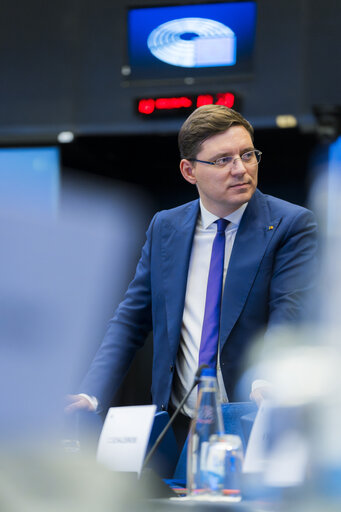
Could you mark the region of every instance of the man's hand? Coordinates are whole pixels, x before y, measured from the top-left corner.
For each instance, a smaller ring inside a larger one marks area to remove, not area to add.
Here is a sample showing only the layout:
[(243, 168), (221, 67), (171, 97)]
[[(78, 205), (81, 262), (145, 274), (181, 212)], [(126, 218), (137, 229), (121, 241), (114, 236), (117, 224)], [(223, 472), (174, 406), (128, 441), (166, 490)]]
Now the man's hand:
[(93, 405), (87, 398), (82, 395), (67, 395), (66, 398), (68, 405), (66, 405), (65, 410), (66, 413), (71, 413), (80, 410), (86, 410), (91, 412), (95, 412), (95, 407)]
[(273, 389), (271, 384), (266, 384), (268, 385), (264, 385), (257, 387), (256, 387), (251, 391), (250, 395), (250, 399), (256, 403), (258, 407), (260, 406), (264, 399), (268, 399), (272, 397), (273, 395)]

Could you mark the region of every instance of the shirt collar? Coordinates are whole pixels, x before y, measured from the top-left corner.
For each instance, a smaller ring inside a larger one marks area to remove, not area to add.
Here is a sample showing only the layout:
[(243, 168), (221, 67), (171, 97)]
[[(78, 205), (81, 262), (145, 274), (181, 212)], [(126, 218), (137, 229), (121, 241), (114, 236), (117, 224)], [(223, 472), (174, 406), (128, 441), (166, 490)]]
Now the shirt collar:
[[(219, 218), (215, 215), (207, 210), (203, 205), (200, 198), (200, 207), (202, 227), (206, 229)], [(233, 212), (224, 218), (229, 221), (233, 225), (238, 227), (244, 212), (248, 204), (249, 203), (244, 203), (243, 205)]]

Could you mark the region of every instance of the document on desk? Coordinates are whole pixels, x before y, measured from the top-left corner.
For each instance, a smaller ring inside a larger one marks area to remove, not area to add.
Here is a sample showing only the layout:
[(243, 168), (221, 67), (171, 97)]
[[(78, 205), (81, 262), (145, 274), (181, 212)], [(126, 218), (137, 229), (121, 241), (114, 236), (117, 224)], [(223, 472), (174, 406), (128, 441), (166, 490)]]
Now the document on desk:
[(243, 471), (247, 473), (257, 473), (265, 471), (267, 448), (270, 434), (269, 429), (269, 417), (270, 409), (267, 402), (263, 401), (259, 408), (254, 422), (252, 428), (247, 447), (244, 460)]
[(262, 473), (264, 484), (271, 486), (282, 487), (294, 486), (302, 484), (305, 478), (308, 460), (309, 448), (306, 433), (302, 430), (301, 409), (296, 407), (276, 407), (269, 401), (264, 401), (258, 411), (250, 436), (244, 460), (243, 471), (247, 473)]
[(97, 452), (97, 461), (113, 471), (132, 472), (140, 474), (145, 456), (156, 409), (155, 405), (120, 407), (110, 408), (106, 417), (100, 437)]

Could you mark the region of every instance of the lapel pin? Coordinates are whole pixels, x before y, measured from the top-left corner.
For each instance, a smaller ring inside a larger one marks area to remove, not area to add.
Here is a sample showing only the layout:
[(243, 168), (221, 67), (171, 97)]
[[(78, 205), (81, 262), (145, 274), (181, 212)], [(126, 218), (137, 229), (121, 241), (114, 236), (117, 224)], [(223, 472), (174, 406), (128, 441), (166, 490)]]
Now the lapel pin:
[(271, 224), (268, 228), (269, 230), (273, 230), (274, 228), (273, 224), (272, 226)]

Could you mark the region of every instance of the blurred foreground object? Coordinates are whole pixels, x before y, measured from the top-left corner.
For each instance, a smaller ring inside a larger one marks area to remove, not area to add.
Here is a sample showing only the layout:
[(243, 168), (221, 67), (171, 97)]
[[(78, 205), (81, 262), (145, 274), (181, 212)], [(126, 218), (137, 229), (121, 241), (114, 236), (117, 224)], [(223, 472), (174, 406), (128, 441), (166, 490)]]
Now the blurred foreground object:
[(298, 329), (284, 328), (273, 332), (271, 337), (258, 345), (249, 356), (249, 364), (254, 365), (254, 372), (272, 383), (272, 397), (260, 413), (264, 415), (264, 427), (262, 449), (258, 453), (258, 476), (249, 482), (249, 489), (262, 488), (265, 495), (269, 490), (285, 501), (288, 510), (302, 511), (339, 510), (341, 505), (341, 375), (340, 371), (341, 365), (341, 215), (340, 208), (341, 186), (341, 158), (340, 109), (320, 111), (319, 125), (321, 130), (323, 144), (317, 148), (312, 164), (312, 182), (310, 203), (318, 218), (320, 243), (320, 273), (311, 277), (318, 280), (317, 292), (311, 295), (310, 307), (304, 324)]
[(0, 259), (0, 395), (1, 402), (0, 423), (0, 444), (9, 442), (36, 443), (46, 438), (58, 438), (62, 431), (64, 400), (65, 395), (75, 390), (86, 366), (91, 358), (134, 265), (140, 236), (143, 208), (136, 193), (118, 185), (109, 187), (96, 187), (83, 181), (70, 183), (60, 196), (57, 210), (53, 215), (32, 209), (29, 202), (19, 208), (20, 197), (14, 196), (11, 208), (0, 204), (0, 229), (2, 245)]
[(106, 470), (95, 463), (94, 459), (83, 454), (71, 457), (54, 450), (38, 454), (26, 453), (2, 452), (0, 464), (0, 483), (1, 509), (5, 512), (9, 511), (20, 512), (42, 511), (47, 512), (115, 512), (148, 510), (148, 507), (144, 508), (140, 498), (147, 498), (149, 491), (148, 486), (136, 488), (136, 479), (134, 475), (114, 473)]

